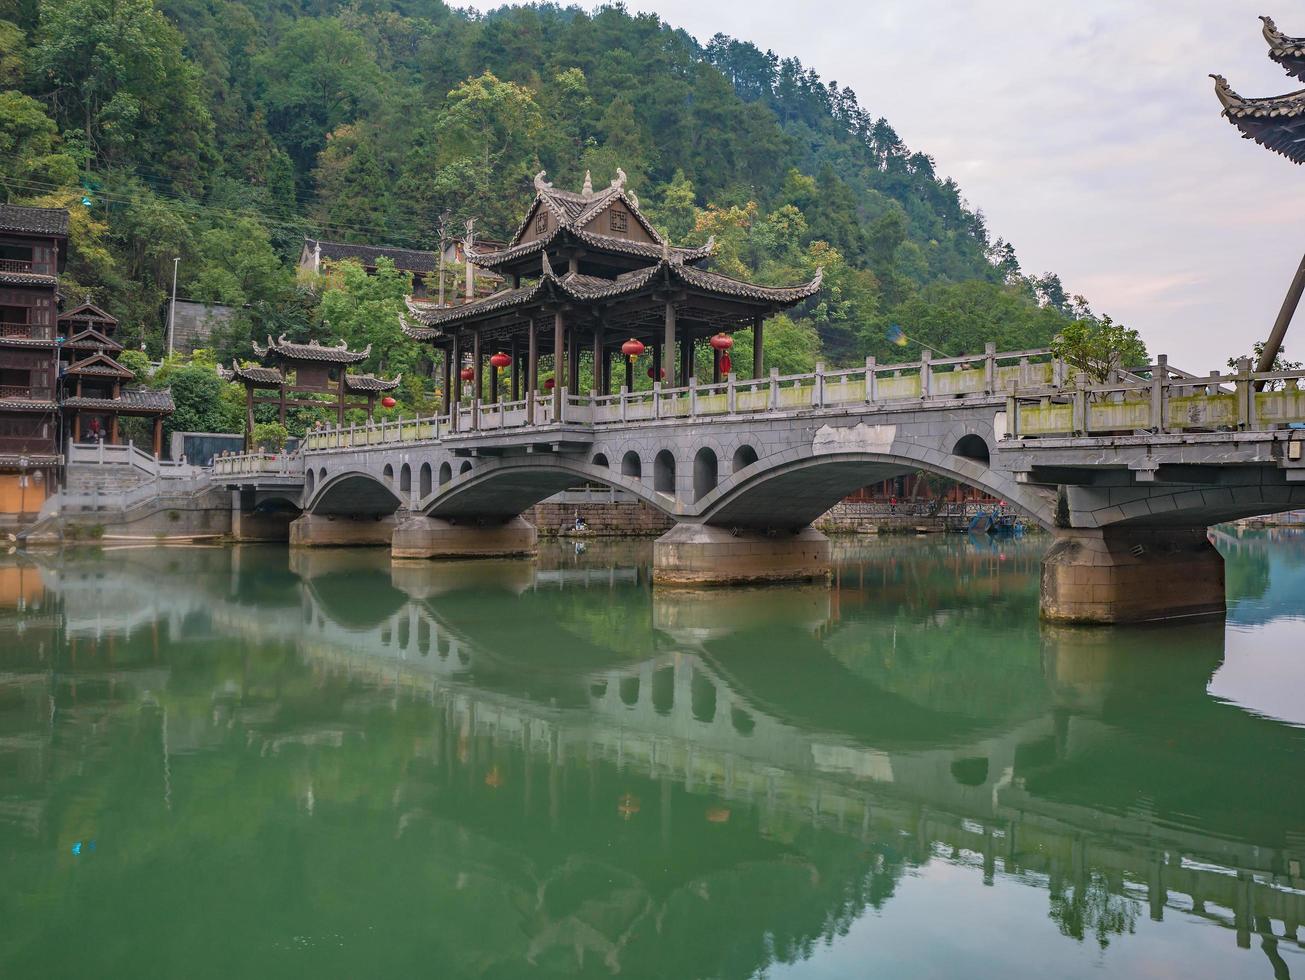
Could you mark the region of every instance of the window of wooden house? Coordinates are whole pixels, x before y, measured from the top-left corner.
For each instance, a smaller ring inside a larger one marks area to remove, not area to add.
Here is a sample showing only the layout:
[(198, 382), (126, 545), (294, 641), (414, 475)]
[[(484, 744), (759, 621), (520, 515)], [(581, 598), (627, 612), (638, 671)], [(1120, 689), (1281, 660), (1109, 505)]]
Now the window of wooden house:
[(548, 213), (541, 208), (536, 218), (535, 225), (536, 234), (541, 236), (547, 233), (549, 225), (548, 217)]
[(0, 260), (8, 260), (12, 262), (23, 263), (30, 265), (33, 260), (33, 246), (4, 242), (0, 242)]
[(609, 211), (609, 230), (624, 233), (628, 231), (628, 215), (625, 211), (614, 208)]

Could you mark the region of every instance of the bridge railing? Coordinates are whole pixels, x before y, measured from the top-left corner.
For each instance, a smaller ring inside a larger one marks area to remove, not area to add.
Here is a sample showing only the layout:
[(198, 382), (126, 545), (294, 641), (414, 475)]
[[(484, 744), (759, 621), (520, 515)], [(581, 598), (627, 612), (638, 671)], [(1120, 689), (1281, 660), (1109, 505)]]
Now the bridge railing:
[(306, 435), (303, 447), (309, 451), (356, 448), (413, 441), (437, 441), (459, 433), (483, 433), (560, 424), (604, 426), (667, 419), (689, 419), (957, 399), (971, 396), (996, 397), (1012, 388), (1044, 390), (1064, 382), (1064, 367), (1047, 349), (1000, 353), (991, 344), (982, 356), (933, 358), (927, 353), (917, 363), (879, 364), (872, 356), (860, 367), (829, 371), (820, 363), (815, 372), (781, 376), (776, 369), (763, 378), (740, 379), (731, 374), (719, 383), (700, 384), (693, 378), (687, 386), (668, 387), (657, 381), (648, 391), (622, 391), (612, 395), (560, 392), (561, 418), (557, 418), (554, 392), (535, 395), (532, 422), (527, 400), (459, 405), (454, 416), (391, 420), (317, 430)]
[(213, 476), (270, 476), (301, 477), (304, 472), (303, 457), (298, 454), (256, 452), (226, 456), (216, 456), (213, 461)]
[(1007, 400), (1007, 433), (1014, 438), (1091, 436), (1144, 432), (1167, 433), (1232, 430), (1265, 430), (1305, 421), (1305, 371), (1253, 372), (1248, 358), (1240, 360), (1236, 374), (1228, 375), (1217, 371), (1202, 377), (1169, 370), (1163, 354), (1145, 381), (1130, 373), (1124, 380), (1103, 384), (1090, 384), (1085, 374), (1078, 374), (1072, 385), (1049, 391), (1030, 392), (1013, 389)]

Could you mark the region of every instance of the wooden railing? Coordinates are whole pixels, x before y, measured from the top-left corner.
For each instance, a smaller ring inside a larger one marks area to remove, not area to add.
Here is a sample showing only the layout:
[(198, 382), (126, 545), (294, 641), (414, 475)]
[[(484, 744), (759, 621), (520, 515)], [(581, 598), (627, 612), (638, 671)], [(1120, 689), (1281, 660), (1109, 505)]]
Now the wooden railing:
[(36, 388), (30, 385), (0, 385), (0, 399), (17, 398), (32, 400), (47, 400), (51, 397), (49, 387), (42, 387)]
[(31, 260), (26, 260), (6, 258), (0, 258), (0, 272), (23, 273), (32, 273), (34, 265)]

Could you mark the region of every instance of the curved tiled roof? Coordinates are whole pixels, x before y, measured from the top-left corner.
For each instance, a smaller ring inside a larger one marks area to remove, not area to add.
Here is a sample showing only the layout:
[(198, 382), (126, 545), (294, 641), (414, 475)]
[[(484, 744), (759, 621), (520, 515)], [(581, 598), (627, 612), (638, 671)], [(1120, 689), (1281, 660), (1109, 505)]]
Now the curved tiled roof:
[(75, 396), (63, 399), (63, 407), (68, 408), (102, 410), (126, 414), (140, 413), (147, 414), (162, 414), (171, 413), (175, 408), (170, 389), (138, 389), (125, 389), (119, 399), (111, 399)]
[(261, 347), (256, 343), (252, 344), (254, 351), (261, 358), (271, 356), (292, 361), (315, 361), (346, 364), (362, 362), (371, 354), (371, 344), (361, 351), (350, 351), (343, 340), (338, 346), (330, 347), (321, 345), (314, 339), (305, 344), (287, 341), (283, 333), (275, 342), (269, 334), (267, 347)]
[[(57, 276), (24, 272), (13, 272), (0, 270), (0, 283), (12, 285), (52, 285), (57, 283)], [(0, 231), (6, 230), (0, 227)]]
[(67, 339), (62, 346), (69, 349), (88, 349), (122, 351), (125, 347), (92, 327), (88, 327)]
[(75, 361), (66, 368), (66, 373), (73, 375), (90, 375), (130, 379), (135, 377), (134, 373), (104, 353), (100, 352), (91, 355), (79, 361)]
[(487, 314), (528, 306), (547, 290), (554, 289), (567, 298), (580, 302), (601, 300), (639, 292), (663, 275), (700, 291), (742, 300), (784, 306), (795, 304), (819, 292), (824, 270), (818, 270), (814, 279), (808, 283), (787, 287), (761, 286), (692, 267), (664, 258), (655, 265), (624, 274), (612, 280), (572, 273), (557, 278), (545, 264), (545, 273), (536, 283), (514, 289), (506, 289), (476, 302), (453, 307), (433, 308), (408, 302), (408, 313), (418, 326), (404, 317), (400, 324), (406, 336), (418, 340), (430, 340), (442, 334), (437, 328), (445, 324), (471, 320)]
[(119, 321), (109, 313), (87, 300), (74, 309), (59, 315), (59, 321), (75, 320), (102, 322), (116, 325)]
[[(617, 253), (653, 260), (660, 258), (663, 253), (663, 245), (603, 235), (560, 224), (543, 237), (496, 252), (480, 253), (472, 252), (471, 257), (479, 268), (493, 269), (543, 251), (561, 236), (568, 235), (597, 250)], [(713, 253), (715, 245), (713, 237), (705, 245), (688, 248), (671, 247), (669, 252), (680, 261), (687, 263), (703, 261)]]
[(246, 382), (254, 386), (273, 387), (278, 387), (282, 384), (283, 378), (280, 371), (276, 368), (256, 367), (244, 367), (233, 361), (231, 369), (226, 369), (219, 365), (217, 370), (220, 377), (228, 381)]
[(354, 260), (365, 266), (375, 268), (378, 258), (391, 258), (397, 270), (425, 273), (436, 271), (438, 261), (436, 253), (431, 251), (385, 246), (374, 246), (335, 242), (305, 238), (305, 245), (310, 249), (320, 248), (321, 258), (328, 261)]
[(1288, 37), (1277, 29), (1273, 19), (1267, 16), (1260, 16), (1263, 23), (1262, 33), (1269, 46), (1268, 57), (1279, 64), (1292, 76), (1305, 79), (1305, 38)]
[(0, 407), (7, 411), (51, 411), (57, 408), (56, 404), (51, 400), (34, 399), (22, 397), (14, 398), (0, 398)]
[[(608, 187), (595, 192), (592, 188), (590, 173), (586, 172), (584, 189), (578, 193), (555, 188), (545, 180), (546, 172), (541, 170), (534, 178), (536, 196), (513, 235), (506, 253), (519, 244), (538, 205), (546, 207), (557, 217), (559, 226), (575, 229), (581, 228), (617, 200), (621, 201), (659, 247), (665, 241), (642, 213), (636, 195), (625, 192), (626, 173), (618, 168), (616, 177)], [(475, 259), (473, 254), (473, 260), (485, 265), (485, 259)]]
[(6, 204), (0, 204), (0, 231), (67, 237), (69, 222), (69, 213), (66, 209), (35, 207)]
[(346, 373), (345, 380), (347, 389), (352, 392), (365, 393), (389, 391), (396, 389), (402, 381), (402, 373), (392, 379), (379, 378), (372, 374), (356, 375)]
[(1305, 90), (1274, 97), (1245, 98), (1234, 92), (1222, 76), (1214, 75), (1216, 95), (1223, 106), (1223, 114), (1248, 138), (1296, 163), (1305, 163)]

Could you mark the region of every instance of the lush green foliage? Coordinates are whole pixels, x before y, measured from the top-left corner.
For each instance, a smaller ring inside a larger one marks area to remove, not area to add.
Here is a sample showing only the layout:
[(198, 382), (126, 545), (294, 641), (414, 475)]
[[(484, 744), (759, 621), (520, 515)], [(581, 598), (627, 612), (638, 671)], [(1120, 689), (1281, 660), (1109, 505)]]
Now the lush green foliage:
[[(234, 305), (239, 313), (212, 342), (221, 361), (251, 357), (250, 339), (282, 334), (374, 345), (366, 369), (405, 373), (399, 410), (426, 410), (435, 403), (429, 362), (396, 329), (405, 278), (389, 269), (369, 280), (357, 268), (344, 268), (327, 284), (297, 280), (293, 269), (304, 235), (406, 246), (434, 245), (442, 214), (454, 228), (474, 217), (479, 237), (509, 238), (532, 194), (530, 176), (544, 168), (558, 185), (578, 187), (587, 168), (599, 185), (622, 167), (649, 214), (680, 244), (718, 238), (717, 270), (770, 283), (802, 281), (823, 266), (826, 286), (818, 297), (770, 325), (768, 360), (784, 371), (857, 362), (870, 353), (885, 361), (914, 359), (923, 345), (944, 353), (1047, 344), (1076, 319), (1092, 319), (1082, 298), (1070, 299), (1056, 275), (1026, 276), (1010, 244), (989, 236), (982, 215), (966, 206), (959, 188), (844, 89), (791, 60), (720, 35), (704, 45), (655, 18), (612, 6), (589, 12), (549, 4), (508, 8), (483, 16), (453, 10), (438, 0), (386, 0), (346, 5), (334, 0), (0, 0), (0, 194), (11, 200), (67, 206), (74, 212), (66, 292), (88, 292), (123, 320), (126, 345), (159, 353), (175, 258), (181, 295)], [(240, 405), (203, 408), (193, 397), (214, 393), (181, 369), (159, 372), (181, 386), (178, 429), (240, 423)], [(322, 414), (295, 409), (292, 432)], [(747, 365), (749, 338), (740, 336), (734, 361)]]
[(1082, 319), (1068, 323), (1052, 342), (1051, 348), (1056, 355), (1078, 370), (1085, 373), (1093, 383), (1105, 383), (1111, 373), (1121, 369), (1136, 368), (1147, 364), (1149, 360), (1147, 351), (1136, 330), (1115, 323), (1107, 315), (1100, 320)]

